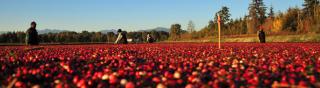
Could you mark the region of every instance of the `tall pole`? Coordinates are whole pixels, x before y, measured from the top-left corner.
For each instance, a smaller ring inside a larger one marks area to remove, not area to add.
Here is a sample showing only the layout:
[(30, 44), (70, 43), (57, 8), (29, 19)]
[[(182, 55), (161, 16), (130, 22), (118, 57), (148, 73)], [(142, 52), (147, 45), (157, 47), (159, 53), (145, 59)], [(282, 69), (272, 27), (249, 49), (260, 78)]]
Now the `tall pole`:
[(221, 21), (219, 13), (218, 15), (218, 45), (220, 50), (221, 48), (221, 26), (220, 28)]

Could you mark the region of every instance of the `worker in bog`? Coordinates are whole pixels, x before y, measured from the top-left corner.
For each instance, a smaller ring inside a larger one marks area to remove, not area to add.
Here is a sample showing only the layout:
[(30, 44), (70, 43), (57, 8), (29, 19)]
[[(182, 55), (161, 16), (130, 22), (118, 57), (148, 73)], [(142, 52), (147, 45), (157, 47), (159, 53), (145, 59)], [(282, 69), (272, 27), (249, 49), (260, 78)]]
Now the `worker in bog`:
[(126, 36), (126, 32), (124, 32), (120, 29), (118, 29), (118, 36), (115, 42), (115, 44), (128, 44), (127, 37)]
[(263, 26), (260, 26), (260, 30), (258, 31), (258, 35), (260, 42), (261, 43), (265, 43), (266, 41), (266, 37), (264, 36), (266, 36), (264, 31), (262, 27)]
[(153, 43), (154, 41), (153, 37), (149, 34), (147, 34), (147, 43)]
[(39, 45), (39, 42), (38, 33), (36, 29), (36, 22), (32, 21), (34, 22), (31, 22), (31, 26), (26, 32), (26, 44), (29, 45)]

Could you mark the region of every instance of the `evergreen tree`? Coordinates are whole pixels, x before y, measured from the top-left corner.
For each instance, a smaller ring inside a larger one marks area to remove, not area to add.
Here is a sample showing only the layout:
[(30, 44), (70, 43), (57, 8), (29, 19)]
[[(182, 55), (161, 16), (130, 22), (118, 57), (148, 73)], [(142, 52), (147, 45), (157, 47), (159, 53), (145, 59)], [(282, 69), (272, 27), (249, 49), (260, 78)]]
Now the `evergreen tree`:
[(229, 11), (229, 8), (225, 6), (223, 6), (220, 11), (218, 11), (215, 15), (214, 20), (215, 18), (215, 22), (217, 22), (218, 18), (218, 15), (220, 15), (222, 24), (224, 25), (230, 22), (231, 21), (230, 17), (231, 15)]
[(274, 19), (275, 16), (274, 15), (273, 6), (270, 6), (269, 13), (268, 14), (268, 18)]
[(319, 4), (319, 1), (317, 0), (304, 0), (304, 5), (303, 3), (304, 8), (303, 9), (303, 13), (304, 17), (313, 17), (314, 15), (315, 10), (316, 12), (316, 8)]
[(263, 0), (252, 0), (252, 2), (249, 6), (249, 22), (247, 23), (249, 27), (248, 33), (256, 33), (257, 31), (258, 26), (262, 25), (265, 22), (266, 16), (265, 17), (266, 12), (266, 8), (264, 4)]

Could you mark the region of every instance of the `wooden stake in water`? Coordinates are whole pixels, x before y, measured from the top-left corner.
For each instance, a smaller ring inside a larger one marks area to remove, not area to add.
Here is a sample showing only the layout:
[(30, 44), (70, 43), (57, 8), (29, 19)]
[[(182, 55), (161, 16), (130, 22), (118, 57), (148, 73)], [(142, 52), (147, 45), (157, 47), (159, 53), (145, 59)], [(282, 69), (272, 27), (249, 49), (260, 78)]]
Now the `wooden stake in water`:
[(221, 48), (221, 26), (220, 28), (221, 21), (219, 13), (218, 16), (218, 21), (217, 19), (218, 23), (218, 44), (220, 50)]

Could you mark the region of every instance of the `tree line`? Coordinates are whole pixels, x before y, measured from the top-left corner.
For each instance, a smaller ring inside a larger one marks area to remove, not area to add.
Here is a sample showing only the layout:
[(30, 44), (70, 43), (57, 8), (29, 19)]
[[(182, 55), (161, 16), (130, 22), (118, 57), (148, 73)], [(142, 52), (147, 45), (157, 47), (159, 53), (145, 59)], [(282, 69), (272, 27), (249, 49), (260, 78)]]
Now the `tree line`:
[[(195, 31), (194, 24), (191, 20), (187, 26), (187, 33), (182, 29), (180, 24), (173, 24), (170, 29), (171, 31), (169, 39), (175, 40), (188, 39), (196, 39), (201, 38), (212, 37), (217, 36), (218, 33), (217, 15), (221, 15), (221, 25), (222, 31), (221, 31), (223, 35), (233, 35), (252, 34), (256, 34), (260, 27), (262, 27), (264, 31), (268, 34), (282, 34), (293, 33), (297, 34), (314, 33), (320, 33), (320, 9), (319, 0), (304, 0), (303, 8), (294, 7), (290, 7), (287, 11), (283, 12), (274, 12), (272, 4), (269, 8), (264, 4), (263, 0), (252, 0), (248, 8), (249, 13), (243, 17), (234, 19), (230, 19), (231, 15), (228, 7), (224, 6), (214, 15), (213, 20), (209, 20), (208, 24), (204, 27), (198, 31)], [(267, 13), (267, 9), (269, 9), (268, 11)]]
[[(79, 33), (77, 32), (69, 31), (65, 31), (67, 32), (51, 33), (39, 34), (40, 43), (88, 43), (93, 42), (91, 43), (104, 42), (114, 42), (116, 39), (117, 38), (117, 34), (113, 32), (104, 33), (100, 32), (93, 32), (83, 31)], [(146, 37), (148, 33), (149, 34), (156, 40), (154, 41), (163, 41), (168, 39), (169, 37), (169, 33), (164, 31), (151, 31), (149, 32), (128, 32), (127, 35), (128, 38), (134, 40), (140, 40), (137, 42), (141, 43), (146, 41)], [(25, 43), (26, 35), (26, 33), (24, 32), (6, 32), (8, 33), (1, 34), (0, 37), (0, 43)]]

